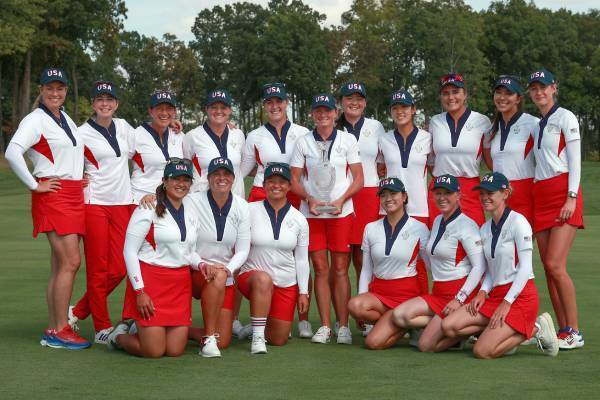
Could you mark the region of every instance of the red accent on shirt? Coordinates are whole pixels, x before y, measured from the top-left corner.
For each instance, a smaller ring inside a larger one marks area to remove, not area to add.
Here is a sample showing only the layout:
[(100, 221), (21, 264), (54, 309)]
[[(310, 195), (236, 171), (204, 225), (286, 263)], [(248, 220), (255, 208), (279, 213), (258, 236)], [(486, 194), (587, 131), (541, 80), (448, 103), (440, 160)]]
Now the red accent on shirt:
[(132, 159), (141, 170), (143, 174), (145, 172), (144, 165), (141, 154), (137, 152), (136, 152), (132, 158)]
[(420, 249), (420, 240), (418, 240), (413, 250), (413, 253), (409, 262), (408, 265), (409, 266), (414, 262), (417, 257), (418, 254)]
[(154, 237), (154, 224), (152, 223), (148, 232), (145, 238), (145, 239), (151, 246), (155, 251), (156, 249), (156, 245)]
[(99, 165), (92, 152), (87, 146), (84, 146), (84, 156), (88, 161), (94, 165), (96, 169), (99, 169)]
[(50, 162), (54, 164), (54, 158), (52, 152), (52, 151), (46, 138), (42, 135), (41, 135), (40, 139), (36, 144), (31, 147), (34, 150), (47, 158)]
[(482, 135), (479, 148), (477, 154), (476, 158), (478, 158), (482, 155), (483, 149), (484, 138)]
[(531, 151), (532, 150), (534, 145), (534, 141), (532, 137), (530, 135), (529, 138), (525, 146), (524, 153), (524, 159), (526, 159), (528, 155)]
[(514, 262), (514, 267), (516, 268), (519, 262), (518, 252), (516, 243), (514, 243), (514, 255), (515, 253)]
[(198, 159), (196, 155), (194, 155), (192, 159), (192, 161), (199, 175), (202, 176), (202, 173), (200, 165)]
[(560, 155), (561, 153), (566, 146), (566, 143), (564, 135), (561, 129), (559, 145), (558, 147), (558, 151), (557, 155), (561, 156)]
[(457, 267), (460, 262), (465, 258), (466, 254), (461, 242), (459, 240), (455, 256), (455, 267)]
[(263, 166), (263, 164), (261, 160), (259, 152), (256, 146), (254, 146), (255, 157), (257, 164)]

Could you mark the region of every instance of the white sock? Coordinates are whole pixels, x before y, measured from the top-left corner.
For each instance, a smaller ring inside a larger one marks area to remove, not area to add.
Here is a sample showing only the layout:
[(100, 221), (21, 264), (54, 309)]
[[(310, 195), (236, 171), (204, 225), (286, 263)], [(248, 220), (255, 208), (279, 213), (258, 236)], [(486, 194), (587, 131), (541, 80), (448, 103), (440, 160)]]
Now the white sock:
[(267, 318), (265, 317), (252, 317), (251, 315), (251, 320), (252, 332), (253, 336), (264, 336)]

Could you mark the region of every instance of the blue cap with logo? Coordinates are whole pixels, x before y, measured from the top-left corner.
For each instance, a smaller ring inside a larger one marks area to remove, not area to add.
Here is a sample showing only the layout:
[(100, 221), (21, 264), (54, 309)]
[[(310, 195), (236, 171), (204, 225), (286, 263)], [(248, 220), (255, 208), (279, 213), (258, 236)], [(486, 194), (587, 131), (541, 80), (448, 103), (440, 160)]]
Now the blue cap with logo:
[(116, 99), (118, 99), (115, 83), (108, 81), (98, 81), (94, 83), (91, 93), (91, 97), (92, 99), (102, 94), (107, 94)]
[(40, 75), (40, 85), (45, 85), (55, 81), (57, 81), (62, 83), (68, 86), (68, 82), (66, 74), (61, 68), (45, 68)]
[(432, 190), (439, 188), (443, 188), (449, 191), (454, 192), (460, 192), (460, 185), (457, 178), (452, 175), (448, 174), (444, 174), (439, 176), (435, 178), (434, 183)]
[(390, 96), (389, 103), (390, 101), (390, 107), (391, 107), (397, 104), (400, 104), (408, 106), (414, 106), (415, 104), (414, 100), (411, 94), (407, 91), (403, 89), (401, 89), (392, 93)]
[(284, 163), (269, 163), (265, 169), (264, 174), (264, 180), (266, 180), (272, 176), (280, 176), (288, 181), (291, 181), (291, 174), (290, 169), (288, 164)]
[(165, 167), (163, 176), (166, 178), (175, 178), (184, 175), (193, 178), (193, 173), (192, 164), (191, 160), (173, 157), (169, 159), (169, 160)]
[(209, 106), (215, 103), (222, 103), (229, 107), (231, 107), (233, 101), (231, 95), (227, 90), (221, 89), (215, 89), (207, 93), (207, 98), (204, 106)]
[(379, 197), (384, 190), (389, 190), (392, 192), (407, 192), (403, 183), (399, 178), (395, 177), (387, 177), (380, 180), (378, 186), (377, 194)]
[(528, 82), (528, 86), (535, 82), (539, 82), (545, 86), (547, 86), (556, 83), (555, 77), (551, 72), (544, 68), (540, 68), (542, 69), (537, 70), (530, 74)]
[(169, 104), (175, 107), (177, 106), (176, 98), (174, 94), (168, 91), (161, 90), (154, 92), (151, 96), (150, 103), (150, 107), (153, 108), (163, 103)]
[(495, 91), (499, 87), (504, 87), (513, 93), (521, 95), (524, 91), (520, 82), (518, 78), (514, 76), (508, 75), (501, 75), (496, 81), (493, 88)]
[(319, 94), (318, 94), (313, 97), (311, 109), (314, 109), (320, 107), (326, 107), (330, 109), (335, 109), (336, 107), (336, 101), (332, 94), (326, 93), (321, 93)]
[(209, 175), (216, 171), (220, 169), (224, 169), (228, 171), (232, 174), (235, 174), (234, 171), (233, 165), (230, 159), (223, 157), (216, 157), (209, 162), (208, 171), (208, 175)]
[(478, 190), (482, 189), (486, 190), (490, 192), (495, 192), (500, 190), (504, 190), (509, 188), (509, 182), (505, 175), (501, 173), (497, 172), (493, 172), (487, 174), (482, 177), (479, 185), (473, 188), (473, 190)]
[(287, 100), (287, 95), (284, 83), (270, 83), (272, 84), (267, 84), (263, 86), (262, 91), (262, 99), (263, 101), (273, 97), (281, 98), (279, 99), (283, 100)]
[(366, 98), (366, 89), (365, 84), (361, 82), (352, 81), (344, 84), (340, 89), (340, 96), (344, 97), (345, 96), (349, 96), (355, 93), (357, 93)]

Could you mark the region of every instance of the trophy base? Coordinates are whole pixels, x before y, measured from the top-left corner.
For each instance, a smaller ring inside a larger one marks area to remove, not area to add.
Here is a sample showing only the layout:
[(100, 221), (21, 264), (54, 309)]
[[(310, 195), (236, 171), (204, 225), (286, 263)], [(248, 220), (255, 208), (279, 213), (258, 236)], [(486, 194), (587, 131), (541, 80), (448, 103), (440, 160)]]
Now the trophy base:
[(324, 205), (322, 206), (317, 206), (316, 209), (319, 213), (325, 213), (330, 214), (338, 210), (337, 209), (335, 206), (329, 205)]

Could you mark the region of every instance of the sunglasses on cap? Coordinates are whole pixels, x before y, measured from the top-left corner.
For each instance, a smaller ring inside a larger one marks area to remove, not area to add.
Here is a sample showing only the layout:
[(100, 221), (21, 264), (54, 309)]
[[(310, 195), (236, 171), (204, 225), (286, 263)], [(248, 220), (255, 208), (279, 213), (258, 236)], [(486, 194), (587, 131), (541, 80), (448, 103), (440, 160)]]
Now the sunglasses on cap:
[(169, 164), (176, 165), (184, 165), (187, 167), (191, 168), (192, 166), (192, 161), (188, 159), (175, 157), (171, 157), (168, 162)]
[(464, 84), (464, 79), (462, 75), (457, 73), (452, 73), (442, 76), (442, 77), (440, 81), (442, 86), (450, 82), (463, 82)]
[(520, 82), (520, 77), (519, 77), (515, 75), (505, 74), (501, 75), (500, 74), (498, 78), (501, 79), (505, 78), (514, 80), (518, 82)]

